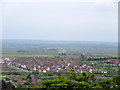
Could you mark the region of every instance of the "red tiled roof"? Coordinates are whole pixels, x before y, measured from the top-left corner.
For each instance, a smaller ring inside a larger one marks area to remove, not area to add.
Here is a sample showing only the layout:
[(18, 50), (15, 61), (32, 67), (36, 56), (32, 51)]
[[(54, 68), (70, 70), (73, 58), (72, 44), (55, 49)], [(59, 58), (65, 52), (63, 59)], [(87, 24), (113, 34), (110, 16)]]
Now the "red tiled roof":
[(0, 59), (0, 63), (4, 63), (4, 60), (2, 59)]

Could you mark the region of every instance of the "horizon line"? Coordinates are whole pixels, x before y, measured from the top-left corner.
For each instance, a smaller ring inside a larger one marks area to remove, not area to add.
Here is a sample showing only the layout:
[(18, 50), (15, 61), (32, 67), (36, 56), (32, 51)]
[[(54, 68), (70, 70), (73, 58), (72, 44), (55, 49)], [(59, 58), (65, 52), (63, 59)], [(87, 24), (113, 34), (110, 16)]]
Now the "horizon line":
[(114, 43), (118, 43), (118, 41), (93, 41), (81, 40), (54, 40), (50, 39), (52, 40), (49, 40), (45, 39), (47, 40), (41, 39), (0, 39), (1, 40), (30, 40), (34, 41), (32, 40), (39, 41), (67, 41), (80, 42), (106, 42), (110, 43), (108, 42)]

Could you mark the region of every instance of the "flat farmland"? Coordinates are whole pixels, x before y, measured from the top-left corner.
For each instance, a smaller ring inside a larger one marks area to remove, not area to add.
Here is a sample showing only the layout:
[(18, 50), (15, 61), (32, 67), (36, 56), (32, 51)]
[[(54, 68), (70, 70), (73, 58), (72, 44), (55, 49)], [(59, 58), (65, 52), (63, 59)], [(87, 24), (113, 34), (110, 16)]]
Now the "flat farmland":
[(2, 55), (3, 57), (16, 56), (20, 57), (23, 56), (23, 57), (26, 56), (26, 57), (31, 55), (34, 56), (46, 56), (50, 57), (55, 55), (59, 55), (62, 52), (66, 53), (68, 55), (74, 55), (78, 56), (82, 53), (84, 52), (85, 53), (89, 55), (98, 56), (102, 57), (103, 56), (117, 56), (118, 54), (118, 44), (114, 42), (115, 43), (111, 42), (92, 42), (88, 41), (90, 42), (84, 41), (85, 42), (79, 41), (52, 41), (36, 40), (3, 40), (2, 47)]

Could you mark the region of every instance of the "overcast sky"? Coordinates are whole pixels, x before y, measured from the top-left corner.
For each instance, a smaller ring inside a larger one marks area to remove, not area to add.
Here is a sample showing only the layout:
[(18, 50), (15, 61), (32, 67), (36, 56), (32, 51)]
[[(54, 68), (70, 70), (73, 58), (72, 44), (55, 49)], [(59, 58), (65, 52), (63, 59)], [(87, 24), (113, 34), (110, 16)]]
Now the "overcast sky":
[(10, 0), (13, 2), (6, 2), (9, 0), (4, 0), (7, 1), (3, 3), (1, 7), (2, 7), (2, 9), (0, 13), (2, 13), (3, 17), (2, 16), (2, 21), (3, 39), (27, 39), (48, 40), (67, 40), (88, 41), (105, 41), (116, 42), (118, 39), (118, 11), (117, 2), (112, 2), (112, 0), (110, 0), (111, 2), (107, 1), (109, 0), (103, 0), (106, 2), (101, 2), (96, 0), (92, 0), (88, 2), (87, 1), (89, 0), (84, 0), (85, 1), (81, 0), (82, 2), (53, 2), (48, 2), (45, 0), (47, 2), (34, 2), (38, 0), (32, 1), (34, 0), (30, 0), (32, 2), (27, 2), (29, 0), (24, 0), (25, 2), (21, 2), (18, 0), (19, 2), (15, 2), (15, 0)]

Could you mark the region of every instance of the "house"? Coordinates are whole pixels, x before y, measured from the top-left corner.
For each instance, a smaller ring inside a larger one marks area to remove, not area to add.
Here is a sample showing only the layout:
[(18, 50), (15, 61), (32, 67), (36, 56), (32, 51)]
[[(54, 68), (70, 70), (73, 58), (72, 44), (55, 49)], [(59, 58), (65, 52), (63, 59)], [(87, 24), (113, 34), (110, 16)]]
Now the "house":
[(4, 60), (0, 58), (0, 63), (5, 63)]

